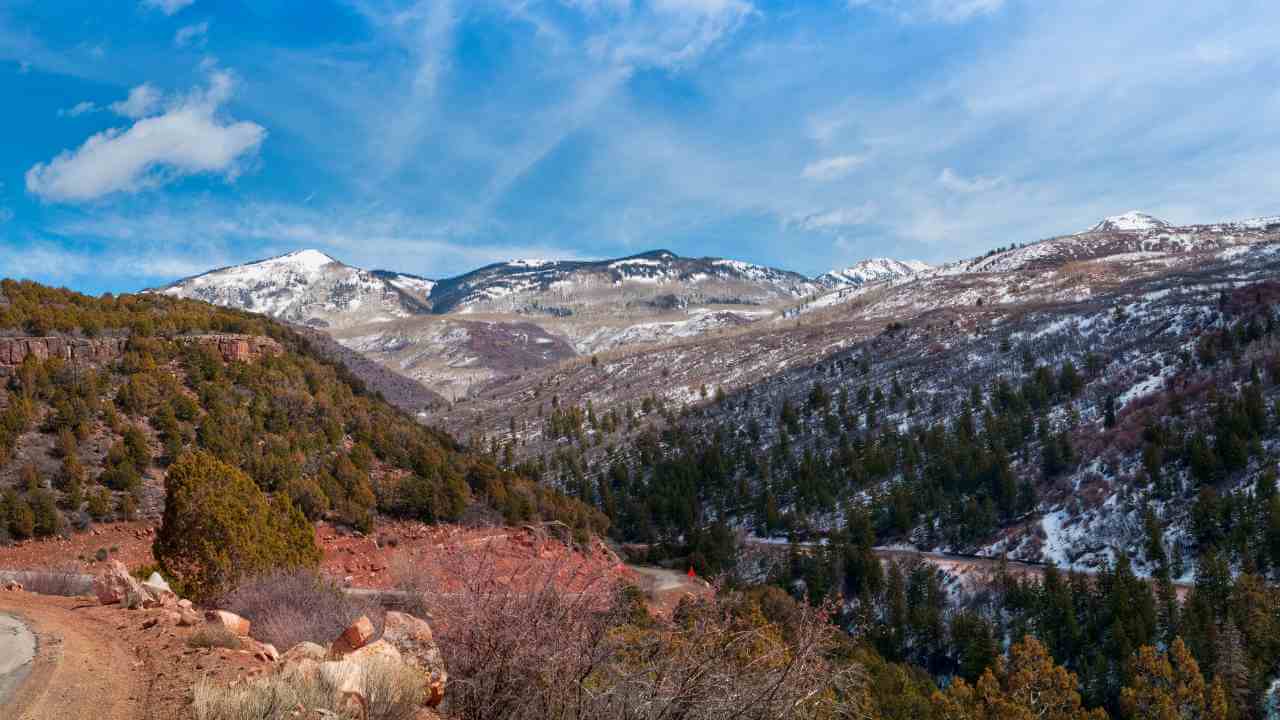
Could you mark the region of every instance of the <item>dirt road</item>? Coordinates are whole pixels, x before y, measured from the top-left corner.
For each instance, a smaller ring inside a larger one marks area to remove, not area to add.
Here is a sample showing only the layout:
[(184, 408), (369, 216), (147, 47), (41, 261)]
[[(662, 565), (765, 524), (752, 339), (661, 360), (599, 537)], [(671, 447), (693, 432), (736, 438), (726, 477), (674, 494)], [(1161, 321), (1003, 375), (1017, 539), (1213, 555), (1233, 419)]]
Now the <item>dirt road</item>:
[(6, 707), (14, 690), (19, 686), (29, 673), (36, 649), (35, 637), (19, 619), (10, 615), (0, 614), (0, 708)]
[(117, 638), (117, 629), (108, 618), (80, 599), (31, 595), (19, 592), (0, 593), (0, 613), (21, 622), (35, 637), (35, 658), (26, 666), (25, 675), (7, 697), (0, 698), (0, 714), (7, 720), (135, 720), (147, 717), (145, 705), (147, 686), (139, 661), (130, 648)]

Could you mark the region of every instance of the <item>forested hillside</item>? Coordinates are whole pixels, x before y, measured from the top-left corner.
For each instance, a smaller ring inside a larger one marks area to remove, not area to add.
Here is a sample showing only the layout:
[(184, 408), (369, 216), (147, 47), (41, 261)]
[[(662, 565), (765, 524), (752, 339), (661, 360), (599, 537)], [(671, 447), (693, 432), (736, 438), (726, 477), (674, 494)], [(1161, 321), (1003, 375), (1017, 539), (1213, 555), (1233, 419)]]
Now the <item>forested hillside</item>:
[[(622, 539), (704, 550), (709, 570), (733, 559), (732, 534), (807, 540), (838, 537), (864, 515), (877, 544), (893, 543), (1098, 569), (1127, 556), (1139, 573), (1193, 580), (1200, 559), (1222, 554), (1235, 569), (1270, 569), (1280, 565), (1280, 503), (1272, 490), (1280, 425), (1280, 346), (1277, 341), (1276, 244), (1265, 244), (1136, 263), (1127, 255), (1038, 269), (1030, 275), (984, 274), (917, 280), (881, 290), (869, 304), (847, 310), (859, 320), (780, 328), (770, 339), (747, 334), (719, 346), (708, 343), (582, 364), (552, 376), (521, 381), (504, 408), (535, 408), (482, 440), (498, 461), (516, 463), (604, 509)], [(743, 368), (732, 361), (741, 347), (784, 364), (781, 370), (739, 389), (724, 389)], [(1030, 277), (1050, 278), (1051, 293), (1025, 288), (998, 304), (973, 286), (1018, 287)], [(593, 403), (616, 387), (635, 394), (651, 380), (653, 389), (636, 402)], [(701, 385), (691, 396), (659, 388), (692, 381)], [(815, 362), (802, 362), (804, 348), (835, 348)], [(484, 422), (503, 410), (481, 397)], [(877, 306), (899, 308), (897, 315), (872, 313)], [(923, 304), (917, 312), (900, 310), (906, 301)]]
[(368, 531), (379, 513), (432, 521), (455, 521), (471, 514), (514, 523), (536, 518), (559, 519), (580, 530), (603, 530), (606, 522), (599, 513), (460, 448), (447, 434), (424, 427), (388, 403), (294, 330), (261, 316), (158, 295), (89, 296), (8, 279), (0, 287), (0, 342), (7, 349), (0, 361), (5, 386), (0, 393), (0, 484), (3, 492), (1, 533), (13, 538), (53, 534), (94, 521), (159, 513), (165, 468), (188, 449), (201, 449), (248, 474), (265, 492), (285, 494), (312, 519), (325, 517)]

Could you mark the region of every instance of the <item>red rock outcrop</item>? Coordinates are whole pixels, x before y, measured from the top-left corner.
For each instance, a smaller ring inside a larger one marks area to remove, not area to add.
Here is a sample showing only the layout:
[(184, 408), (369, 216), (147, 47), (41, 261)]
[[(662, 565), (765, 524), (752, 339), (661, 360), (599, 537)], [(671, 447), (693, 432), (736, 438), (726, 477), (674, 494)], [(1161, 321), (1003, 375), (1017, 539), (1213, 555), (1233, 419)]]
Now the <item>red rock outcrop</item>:
[(174, 338), (178, 342), (198, 344), (216, 349), (227, 362), (239, 361), (244, 362), (251, 362), (261, 357), (281, 355), (284, 348), (274, 339), (262, 336), (231, 334), (202, 334), (198, 335), (181, 336)]
[(19, 366), (28, 355), (41, 359), (57, 357), (73, 361), (90, 363), (111, 360), (121, 355), (127, 341), (127, 338), (94, 338), (28, 337), (0, 338), (0, 367)]
[[(67, 338), (50, 336), (46, 337), (0, 337), (0, 377), (6, 376), (29, 355), (39, 359), (58, 358), (77, 363), (92, 364), (108, 362), (121, 356), (125, 351), (129, 339), (121, 337), (99, 338)], [(261, 357), (281, 355), (284, 350), (280, 343), (268, 337), (236, 334), (199, 334), (174, 337), (173, 341), (186, 344), (197, 344), (213, 348), (228, 362), (251, 362)]]

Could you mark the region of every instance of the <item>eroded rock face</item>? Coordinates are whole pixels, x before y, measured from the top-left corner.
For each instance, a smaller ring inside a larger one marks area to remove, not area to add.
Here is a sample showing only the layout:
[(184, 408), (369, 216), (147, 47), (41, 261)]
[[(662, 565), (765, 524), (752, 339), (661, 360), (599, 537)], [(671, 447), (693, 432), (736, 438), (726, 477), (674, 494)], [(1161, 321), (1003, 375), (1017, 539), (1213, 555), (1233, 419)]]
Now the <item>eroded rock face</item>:
[(263, 357), (283, 354), (283, 347), (276, 341), (268, 337), (236, 334), (199, 334), (201, 335), (180, 336), (173, 339), (178, 342), (197, 344), (211, 348), (220, 353), (226, 362), (251, 362)]
[[(0, 338), (0, 377), (7, 376), (30, 355), (39, 359), (58, 358), (81, 364), (97, 364), (112, 361), (124, 354), (129, 339), (124, 337), (84, 338), (47, 337), (14, 337)], [(171, 338), (175, 342), (207, 346), (217, 351), (225, 361), (251, 362), (266, 356), (275, 356), (283, 353), (283, 346), (270, 337), (225, 333), (188, 335)]]
[(71, 361), (90, 363), (109, 361), (121, 355), (127, 342), (127, 338), (92, 338), (30, 337), (0, 338), (0, 373), (6, 374), (9, 369), (21, 365), (28, 355), (41, 359), (60, 358)]

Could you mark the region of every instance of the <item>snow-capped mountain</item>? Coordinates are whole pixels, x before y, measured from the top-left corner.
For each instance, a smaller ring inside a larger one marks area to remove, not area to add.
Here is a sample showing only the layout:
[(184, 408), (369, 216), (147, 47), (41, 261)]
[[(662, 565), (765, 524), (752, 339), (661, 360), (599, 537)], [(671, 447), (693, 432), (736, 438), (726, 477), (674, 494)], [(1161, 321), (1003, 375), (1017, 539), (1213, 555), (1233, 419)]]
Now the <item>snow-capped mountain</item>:
[(325, 329), (338, 342), (449, 397), (461, 397), (479, 386), (556, 367), (573, 357), (720, 342), (735, 352), (739, 335), (775, 332), (797, 316), (823, 323), (856, 310), (858, 321), (880, 327), (924, 311), (1045, 302), (1077, 302), (1125, 283), (1242, 254), (1258, 243), (1275, 243), (1280, 217), (1176, 227), (1138, 212), (1106, 219), (1085, 232), (997, 249), (983, 256), (935, 267), (913, 261), (874, 258), (812, 279), (792, 272), (730, 259), (682, 257), (664, 249), (610, 260), (511, 260), (438, 281), (392, 271), (359, 269), (313, 249), (220, 270), (177, 282), (161, 291), (268, 314)]
[(859, 286), (872, 282), (876, 282), (910, 276), (931, 269), (927, 263), (915, 260), (902, 261), (890, 258), (873, 258), (860, 261), (846, 268), (830, 271), (816, 278), (816, 282), (827, 288), (850, 286)]
[(648, 304), (660, 310), (699, 304), (757, 304), (802, 296), (814, 290), (814, 283), (800, 274), (735, 260), (712, 258), (686, 258), (661, 249), (619, 259), (595, 261), (515, 260), (494, 264), (437, 283), (430, 298), (437, 312), (503, 312), (564, 314), (599, 308), (602, 303), (640, 308)]
[(1086, 231), (999, 250), (982, 257), (950, 264), (939, 271), (949, 274), (1022, 270), (1039, 270), (1061, 266), (1069, 262), (1098, 261), (1121, 263), (1143, 260), (1186, 258), (1201, 253), (1254, 243), (1266, 237), (1280, 226), (1275, 217), (1201, 225), (1176, 226), (1144, 213), (1131, 212), (1106, 218)]
[(159, 291), (266, 314), (292, 322), (323, 328), (339, 343), (452, 397), (473, 384), (559, 362), (577, 355), (637, 345), (656, 344), (739, 328), (774, 316), (779, 309), (821, 289), (817, 283), (796, 273), (730, 259), (681, 257), (666, 249), (610, 260), (511, 260), (440, 281), (387, 270), (365, 270), (342, 263), (317, 249), (220, 269), (177, 282)]
[(261, 313), (292, 322), (319, 327), (341, 327), (392, 320), (430, 312), (429, 295), (433, 282), (418, 277), (383, 271), (369, 271), (343, 264), (321, 251), (308, 249), (245, 264), (223, 268), (181, 280), (159, 290), (165, 294), (203, 300), (214, 304)]
[(1138, 232), (1163, 229), (1170, 227), (1169, 223), (1153, 216), (1139, 211), (1132, 211), (1119, 215), (1109, 216), (1093, 226), (1088, 232)]

